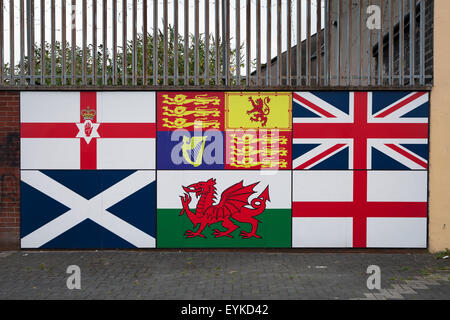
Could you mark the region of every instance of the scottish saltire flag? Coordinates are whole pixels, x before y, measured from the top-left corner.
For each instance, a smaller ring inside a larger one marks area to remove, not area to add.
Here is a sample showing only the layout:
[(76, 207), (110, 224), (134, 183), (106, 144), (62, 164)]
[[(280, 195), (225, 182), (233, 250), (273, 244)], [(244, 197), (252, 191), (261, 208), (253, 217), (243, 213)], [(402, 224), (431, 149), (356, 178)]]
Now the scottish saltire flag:
[(181, 172), (164, 170), (157, 173), (158, 202), (157, 219), (158, 248), (183, 248), (278, 247), (291, 247), (291, 171), (265, 171), (262, 175), (260, 171), (224, 170), (188, 170)]
[(151, 170), (46, 170), (21, 170), (21, 248), (150, 248), (155, 247), (155, 215), (156, 205), (155, 172)]
[(156, 136), (155, 121), (155, 92), (21, 92), (21, 169), (155, 169), (155, 140)]
[(293, 92), (293, 168), (298, 170), (307, 169), (329, 170), (337, 169), (421, 170), (426, 170), (428, 166), (428, 136), (429, 96), (427, 92)]
[(311, 170), (298, 170), (293, 172), (293, 198), (292, 217), (293, 247), (327, 247), (418, 248), (426, 248), (427, 230), (427, 171), (411, 170), (398, 171), (390, 170), (386, 171), (350, 170), (327, 171)]
[(223, 92), (157, 92), (157, 114), (158, 118), (157, 131), (157, 159), (158, 169), (184, 170), (199, 169), (224, 169), (224, 102), (225, 98)]

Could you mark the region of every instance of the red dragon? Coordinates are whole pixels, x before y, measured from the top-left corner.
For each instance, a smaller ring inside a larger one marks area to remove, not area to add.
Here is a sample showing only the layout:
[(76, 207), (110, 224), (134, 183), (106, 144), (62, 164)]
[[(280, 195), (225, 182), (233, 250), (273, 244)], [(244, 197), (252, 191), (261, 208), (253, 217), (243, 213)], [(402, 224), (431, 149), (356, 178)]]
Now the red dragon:
[[(226, 230), (222, 231), (215, 229), (213, 233), (215, 238), (224, 236), (232, 238), (234, 237), (230, 234), (239, 227), (230, 219), (240, 222), (250, 223), (252, 228), (249, 233), (241, 229), (240, 236), (245, 239), (253, 237), (260, 238), (262, 237), (256, 234), (258, 221), (255, 217), (261, 214), (266, 209), (266, 201), (270, 201), (268, 187), (256, 198), (249, 202), (249, 197), (256, 192), (253, 189), (259, 182), (244, 187), (243, 180), (233, 185), (222, 192), (220, 203), (214, 204), (216, 197), (216, 180), (212, 178), (207, 181), (202, 181), (195, 183), (183, 188), (185, 192), (184, 196), (180, 196), (183, 208), (181, 211), (180, 216), (185, 212), (195, 228), (200, 225), (197, 231), (187, 230), (184, 234), (189, 238), (200, 237), (207, 238), (202, 233), (205, 227), (221, 221), (222, 225)], [(199, 198), (195, 213), (190, 210), (188, 206), (192, 199), (189, 193), (194, 193)]]

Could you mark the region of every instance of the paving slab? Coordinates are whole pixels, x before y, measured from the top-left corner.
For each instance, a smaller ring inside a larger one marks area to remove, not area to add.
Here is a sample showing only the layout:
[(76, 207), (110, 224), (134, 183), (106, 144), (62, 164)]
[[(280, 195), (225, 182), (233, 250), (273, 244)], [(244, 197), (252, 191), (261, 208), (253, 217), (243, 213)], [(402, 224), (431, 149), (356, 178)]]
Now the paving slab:
[[(326, 300), (407, 300), (411, 299), (430, 300), (450, 300), (450, 265), (448, 259), (438, 259), (429, 253), (393, 253), (303, 252), (215, 251), (118, 251), (16, 251), (0, 252), (0, 300), (69, 299), (90, 299), (197, 300), (309, 300), (313, 299)], [(381, 284), (379, 289), (369, 289), (367, 285), (369, 275), (366, 268), (374, 264), (380, 268)], [(81, 289), (69, 289), (67, 283), (74, 273), (67, 273), (68, 266), (79, 266)]]

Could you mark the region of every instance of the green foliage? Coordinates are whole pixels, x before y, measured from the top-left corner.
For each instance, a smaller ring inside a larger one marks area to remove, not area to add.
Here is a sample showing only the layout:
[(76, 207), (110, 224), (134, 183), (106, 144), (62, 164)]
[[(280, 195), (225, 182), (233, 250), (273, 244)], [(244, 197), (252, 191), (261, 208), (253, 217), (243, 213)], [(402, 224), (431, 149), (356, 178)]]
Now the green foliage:
[[(72, 83), (73, 52), (69, 42), (63, 43), (56, 41), (54, 52), (50, 43), (46, 42), (43, 51), (39, 45), (35, 44), (33, 58), (26, 56), (23, 65), (23, 71), (29, 83), (28, 75), (31, 74), (31, 66), (34, 66), (34, 85), (51, 85), (52, 65), (52, 58), (55, 63), (55, 85), (82, 85), (84, 73), (87, 85), (113, 85), (113, 78), (116, 74), (116, 85), (133, 85), (133, 64), (135, 64), (135, 71), (136, 85), (163, 85), (165, 66), (167, 70), (167, 84), (175, 85), (174, 78), (175, 72), (178, 79), (178, 85), (185, 85), (184, 69), (185, 65), (185, 48), (184, 38), (179, 34), (175, 44), (175, 28), (168, 26), (167, 55), (164, 55), (164, 34), (159, 29), (156, 41), (157, 61), (156, 67), (158, 76), (157, 82), (154, 82), (154, 38), (152, 33), (146, 33), (146, 49), (144, 53), (144, 35), (140, 33), (136, 35), (136, 41), (128, 40), (124, 54), (123, 47), (118, 46), (115, 60), (111, 49), (104, 50), (102, 44), (94, 48), (92, 44), (87, 47), (83, 58), (83, 48), (75, 46), (75, 82)], [(206, 49), (205, 34), (200, 34), (198, 41), (198, 70), (200, 76), (199, 85), (211, 85), (215, 84), (216, 63), (218, 63), (219, 73), (223, 74), (223, 57), (222, 50), (223, 42), (214, 38), (212, 33), (209, 37), (208, 62), (205, 56)], [(194, 85), (195, 61), (195, 36), (190, 33), (189, 38), (188, 63), (188, 85)], [(231, 84), (236, 84), (234, 77), (236, 70), (244, 66), (243, 45), (241, 43), (239, 62), (236, 61), (236, 48), (230, 49), (230, 67), (229, 71)], [(16, 84), (19, 84), (21, 72), (21, 63), (15, 65)], [(8, 83), (11, 72), (9, 64), (4, 65), (4, 77)], [(216, 41), (219, 42), (218, 62), (216, 60)], [(177, 50), (178, 63), (175, 67), (175, 46)], [(146, 81), (144, 84), (144, 62), (146, 66)], [(206, 70), (208, 70), (209, 80), (206, 84)], [(42, 68), (44, 64), (44, 79), (42, 79)], [(133, 58), (133, 52), (135, 56), (135, 62)]]
[(450, 255), (450, 251), (447, 247), (445, 250), (440, 251), (436, 253), (435, 254), (436, 259), (443, 259), (445, 257), (449, 257)]

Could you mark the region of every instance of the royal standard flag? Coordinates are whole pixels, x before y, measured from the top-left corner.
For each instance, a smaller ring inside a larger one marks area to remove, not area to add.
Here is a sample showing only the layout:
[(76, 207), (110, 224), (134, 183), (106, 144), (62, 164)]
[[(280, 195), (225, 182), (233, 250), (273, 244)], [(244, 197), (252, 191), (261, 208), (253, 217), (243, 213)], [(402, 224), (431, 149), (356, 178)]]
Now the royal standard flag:
[(206, 170), (204, 171), (159, 171), (157, 179), (158, 199), (157, 219), (158, 247), (162, 248), (227, 247), (291, 247), (291, 174), (287, 171), (226, 171)]
[(225, 96), (226, 120), (226, 129), (277, 129), (281, 131), (289, 131), (291, 128), (292, 117), (291, 106), (292, 93), (288, 92), (227, 92)]
[(292, 100), (292, 93), (284, 92), (227, 92), (225, 96), (225, 119), (226, 141), (225, 153), (226, 169), (262, 169), (279, 170), (291, 168), (291, 132), (292, 114), (291, 110)]
[(224, 92), (158, 92), (157, 96), (158, 114), (157, 136), (158, 140), (157, 149), (157, 157), (158, 169), (188, 170), (193, 169), (224, 169)]

